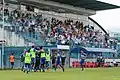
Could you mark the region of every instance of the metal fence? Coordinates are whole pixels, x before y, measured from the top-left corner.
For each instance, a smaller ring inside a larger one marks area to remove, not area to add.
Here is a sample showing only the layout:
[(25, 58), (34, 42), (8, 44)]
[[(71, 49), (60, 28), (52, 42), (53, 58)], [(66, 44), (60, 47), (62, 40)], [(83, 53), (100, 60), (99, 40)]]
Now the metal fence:
[[(2, 54), (2, 49), (0, 46), (0, 68), (10, 68), (11, 66), (10, 67), (9, 57), (11, 53), (14, 53), (15, 58), (14, 67), (16, 69), (21, 68), (23, 64), (21, 62), (20, 56), (24, 51), (24, 49), (27, 49), (28, 51), (29, 47), (5, 47), (4, 49), (4, 53), (2, 56), (1, 52)], [(65, 53), (67, 58), (66, 59), (66, 66), (64, 67), (69, 67), (69, 62), (70, 64), (69, 59), (69, 50), (64, 50), (64, 54)], [(50, 47), (46, 47), (45, 50), (48, 49), (49, 49), (51, 54), (53, 53), (52, 50), (54, 50)], [(54, 47), (54, 49), (58, 49), (56, 48)], [(3, 55), (3, 60), (2, 58)]]
[[(15, 59), (15, 68), (20, 68), (21, 67), (20, 56), (22, 52), (23, 54), (23, 52), (26, 47), (5, 47), (4, 50), (4, 54), (0, 54), (2, 55), (0, 57), (0, 63), (1, 61), (0, 67), (3, 68), (10, 68), (10, 66), (9, 57), (11, 53), (14, 53)], [(0, 46), (0, 51), (3, 51), (2, 50), (2, 48)], [(2, 52), (0, 52), (0, 53), (2, 53)], [(2, 58), (3, 58), (3, 59), (2, 60)]]

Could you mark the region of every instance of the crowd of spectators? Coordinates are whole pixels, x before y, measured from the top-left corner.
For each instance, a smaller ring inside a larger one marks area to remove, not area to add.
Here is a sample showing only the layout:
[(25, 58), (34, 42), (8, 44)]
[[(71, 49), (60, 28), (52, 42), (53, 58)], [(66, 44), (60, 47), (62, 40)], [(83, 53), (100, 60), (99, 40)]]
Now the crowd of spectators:
[[(60, 21), (55, 18), (52, 18), (51, 23), (51, 31), (49, 35), (47, 36), (49, 37), (48, 40), (52, 40), (51, 39), (54, 41), (52, 42), (56, 42), (56, 44), (69, 44), (70, 42), (71, 41), (72, 41), (74, 45), (78, 45), (86, 47), (101, 48), (110, 48), (115, 49), (115, 47), (116, 43), (117, 43), (115, 39), (114, 40), (109, 39), (109, 35), (105, 34), (99, 30), (96, 30), (94, 26), (89, 26), (88, 24), (87, 26), (85, 25), (84, 27), (84, 23), (79, 21), (75, 21), (68, 19), (70, 20)], [(48, 41), (50, 42), (52, 41), (50, 41)]]
[[(107, 34), (105, 34), (98, 29), (97, 31), (94, 26), (86, 25), (81, 21), (77, 21), (69, 19), (65, 20), (60, 20), (57, 18), (53, 17), (49, 18), (51, 16), (47, 17), (43, 17), (44, 14), (36, 13), (30, 11), (26, 11), (12, 10), (12, 11), (7, 8), (5, 8), (4, 13), (5, 17), (5, 21), (10, 23), (12, 25), (12, 29), (16, 29), (14, 30), (19, 33), (20, 32), (28, 32), (30, 36), (33, 34), (34, 34), (34, 38), (36, 33), (42, 35), (42, 39), (49, 45), (53, 44), (57, 44), (61, 45), (62, 44), (67, 45), (71, 45), (75, 46), (77, 45), (87, 47), (105, 48), (110, 48), (115, 49), (116, 47), (117, 41), (114, 39), (109, 39), (109, 35)], [(2, 7), (1, 9), (1, 13), (2, 13)], [(2, 17), (0, 18), (2, 21)], [(1, 16), (3, 15), (0, 15)]]

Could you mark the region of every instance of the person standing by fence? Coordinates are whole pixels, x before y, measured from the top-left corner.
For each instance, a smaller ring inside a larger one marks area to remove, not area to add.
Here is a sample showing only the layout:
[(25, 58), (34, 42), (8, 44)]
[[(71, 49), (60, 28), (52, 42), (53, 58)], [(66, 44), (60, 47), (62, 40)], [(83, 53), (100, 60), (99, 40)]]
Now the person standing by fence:
[(20, 55), (21, 63), (22, 63), (22, 67), (21, 71), (25, 70), (24, 69), (24, 67), (25, 63), (24, 65), (25, 56), (26, 52), (27, 52), (25, 48), (24, 52)]
[(11, 65), (11, 69), (13, 69), (15, 60), (14, 54), (12, 52), (9, 58), (10, 63)]

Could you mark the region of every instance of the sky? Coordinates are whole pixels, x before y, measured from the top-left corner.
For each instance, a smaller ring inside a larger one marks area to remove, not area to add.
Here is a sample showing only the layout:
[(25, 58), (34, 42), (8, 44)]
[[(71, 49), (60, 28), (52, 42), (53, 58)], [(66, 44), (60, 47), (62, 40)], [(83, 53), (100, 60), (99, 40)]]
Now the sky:
[[(96, 21), (108, 32), (108, 31), (113, 32), (120, 32), (120, 8), (118, 9), (112, 9), (108, 10), (100, 11), (97, 12), (96, 15), (91, 16), (91, 18), (92, 18)], [(120, 0), (99, 0), (97, 1), (101, 1), (116, 5), (120, 6)]]

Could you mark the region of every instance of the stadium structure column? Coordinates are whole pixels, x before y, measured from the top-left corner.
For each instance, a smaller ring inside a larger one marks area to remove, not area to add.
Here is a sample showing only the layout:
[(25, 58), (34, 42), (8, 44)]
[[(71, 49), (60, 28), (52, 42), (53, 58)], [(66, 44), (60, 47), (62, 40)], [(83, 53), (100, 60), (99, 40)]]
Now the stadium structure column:
[(64, 12), (64, 16), (66, 19), (66, 14)]
[[(78, 52), (77, 50), (78, 58), (78, 63), (80, 59), (79, 47), (79, 43), (77, 44), (77, 48)], [(79, 15), (77, 13), (77, 21), (79, 21)]]
[(79, 44), (77, 44), (77, 48), (78, 52), (77, 50), (78, 58), (78, 62), (79, 60), (79, 56), (80, 58), (79, 53)]
[(2, 29), (3, 33), (2, 37), (3, 39), (2, 43), (2, 47), (1, 60), (1, 67), (3, 70), (4, 66), (3, 62), (4, 58), (3, 60), (4, 52), (4, 38), (5, 40), (4, 35), (5, 35), (4, 32), (5, 34), (4, 29), (4, 11), (5, 5), (5, 1), (3, 0), (3, 9), (2, 7), (3, 11), (2, 13), (3, 17), (3, 23), (2, 27), (3, 31)]
[(20, 9), (21, 11), (21, 3), (19, 3), (17, 7), (19, 11)]

